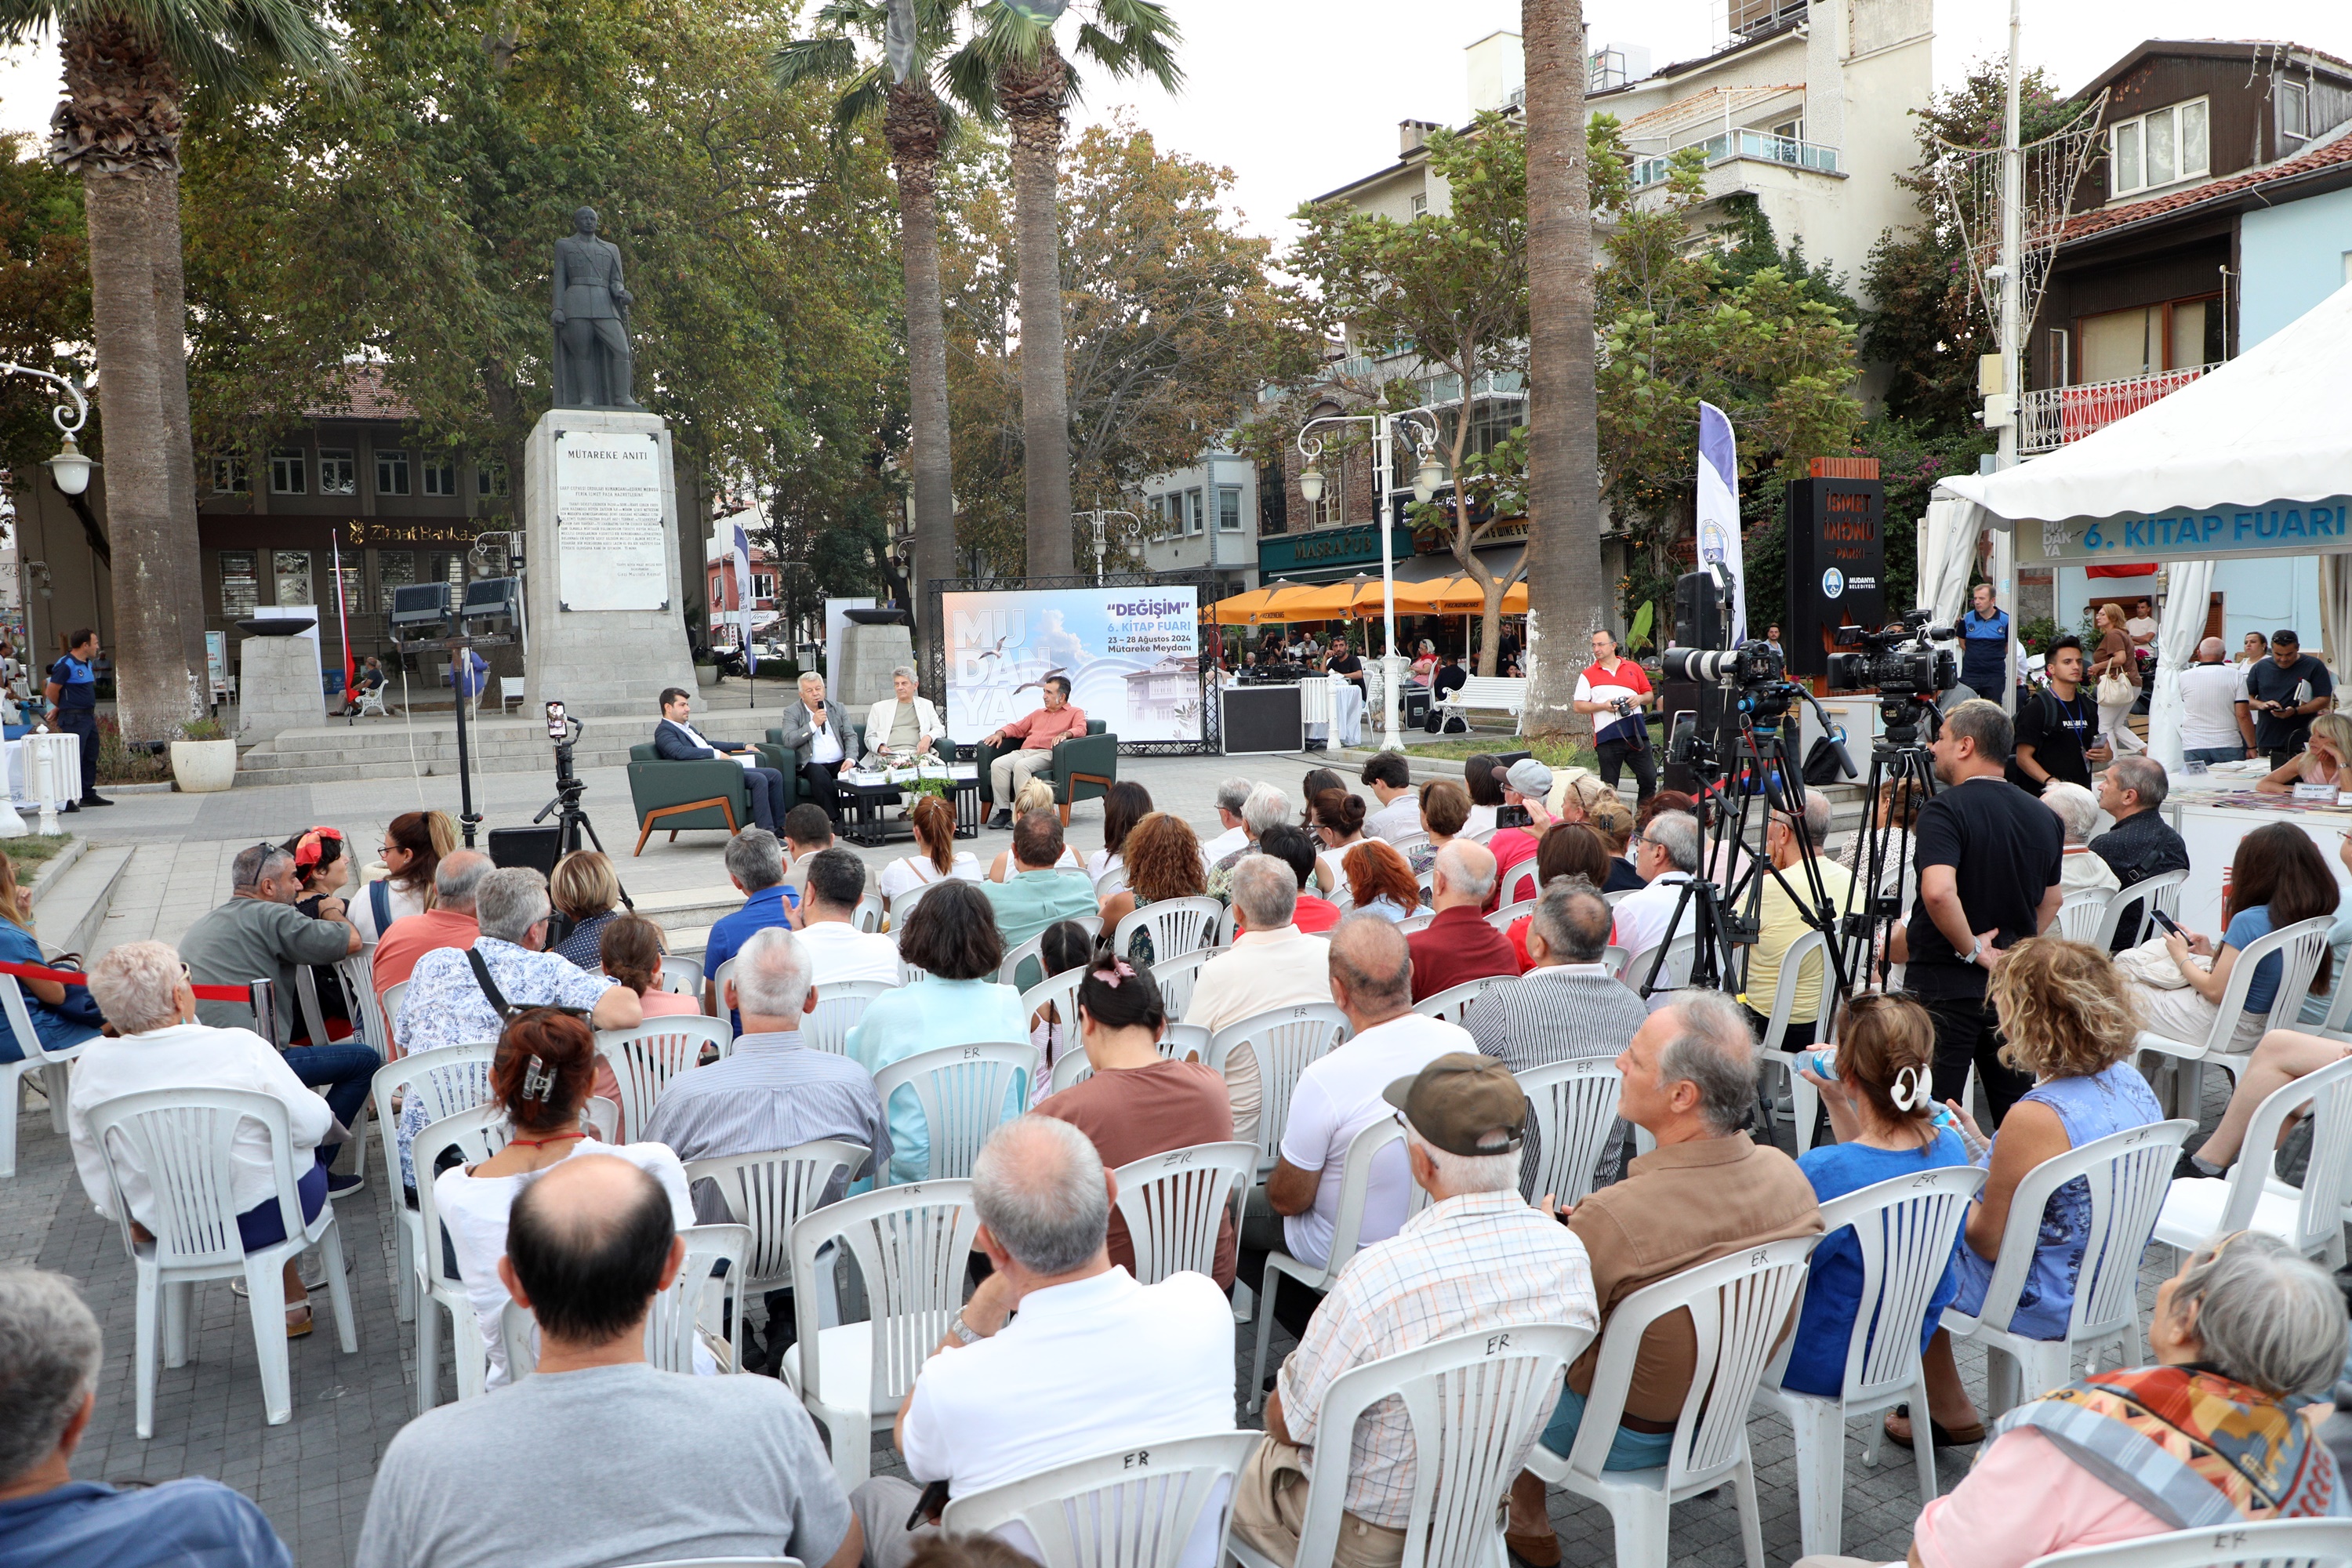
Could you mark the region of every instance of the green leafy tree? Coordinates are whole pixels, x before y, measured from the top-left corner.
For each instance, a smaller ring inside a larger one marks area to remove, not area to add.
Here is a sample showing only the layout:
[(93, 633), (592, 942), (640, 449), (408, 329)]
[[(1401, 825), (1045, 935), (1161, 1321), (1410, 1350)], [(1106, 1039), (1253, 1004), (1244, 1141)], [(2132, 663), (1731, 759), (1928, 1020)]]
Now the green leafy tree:
[[(1469, 135), (1440, 131), (1430, 136), (1430, 170), (1452, 189), (1451, 212), (1427, 212), (1405, 224), (1335, 203), (1306, 205), (1297, 214), (1306, 230), (1288, 265), (1316, 292), (1321, 328), (1328, 334), (1346, 329), (1357, 342), (1407, 348), (1428, 373), (1444, 376), (1459, 395), (1436, 408), (1439, 440), (1449, 472), (1459, 474), (1474, 450), (1477, 398), (1487, 394), (1495, 373), (1524, 370), (1528, 344), (1528, 150), (1520, 127), (1498, 113), (1487, 113)], [(1443, 510), (1422, 513), (1427, 524), (1443, 529), (1457, 563), (1482, 589), (1484, 641), (1478, 673), (1491, 676), (1499, 638), (1502, 597), (1526, 573), (1526, 560), (1499, 574), (1475, 552), (1501, 519), (1475, 508), (1466, 487), (1457, 485)], [(1421, 403), (1413, 382), (1390, 381), (1375, 395), (1391, 408)]]
[[(86, 382), (91, 371), (91, 306), (81, 182), (56, 169), (29, 136), (0, 137), (0, 358)], [(50, 413), (58, 401), (54, 388), (28, 378), (0, 377), (0, 462), (20, 485), (48, 482), (38, 465), (58, 449), (60, 436)], [(89, 446), (96, 432), (92, 426), (82, 438)]]

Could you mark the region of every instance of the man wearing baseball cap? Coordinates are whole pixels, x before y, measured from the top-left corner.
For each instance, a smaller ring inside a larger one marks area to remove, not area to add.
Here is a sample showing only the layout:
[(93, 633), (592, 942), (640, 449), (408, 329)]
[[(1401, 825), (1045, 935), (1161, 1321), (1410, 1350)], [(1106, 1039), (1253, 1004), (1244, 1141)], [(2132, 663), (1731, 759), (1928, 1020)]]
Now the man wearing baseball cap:
[[(1575, 1235), (1522, 1200), (1517, 1186), (1518, 1160), (1530, 1112), (1527, 1098), (1507, 1068), (1489, 1058), (1465, 1052), (1445, 1054), (1387, 1087), (1381, 1097), (1402, 1113), (1412, 1180), (1430, 1195), (1431, 1205), (1394, 1236), (1364, 1248), (1346, 1266), (1279, 1373), (1265, 1412), (1265, 1437), (1236, 1481), (1233, 1530), (1278, 1563), (1294, 1563), (1322, 1402), (1335, 1378), (1355, 1367), (1450, 1336), (1537, 1322), (1596, 1327), (1598, 1310), (1584, 1246)], [(1340, 1568), (1391, 1568), (1402, 1557), (1414, 1479), (1414, 1443), (1402, 1405), (1392, 1398), (1374, 1406), (1356, 1430), (1341, 1530), (1333, 1562)]]
[(1502, 891), (1508, 886), (1513, 867), (1535, 858), (1541, 837), (1556, 820), (1547, 802), (1554, 780), (1551, 769), (1531, 757), (1523, 757), (1507, 766), (1496, 766), (1493, 776), (1502, 786), (1506, 806), (1524, 806), (1532, 817), (1528, 826), (1509, 828), (1496, 833), (1486, 843), (1496, 862), (1496, 884), (1488, 908), (1498, 906)]

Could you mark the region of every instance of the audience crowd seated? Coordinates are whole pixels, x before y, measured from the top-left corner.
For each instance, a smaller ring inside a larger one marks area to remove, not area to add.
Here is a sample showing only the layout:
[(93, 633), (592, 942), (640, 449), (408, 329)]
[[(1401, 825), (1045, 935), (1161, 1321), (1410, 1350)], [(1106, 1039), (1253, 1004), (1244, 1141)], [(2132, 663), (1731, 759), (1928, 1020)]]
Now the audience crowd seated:
[(1298, 929), (1310, 934), (1326, 934), (1336, 928), (1343, 915), (1340, 907), (1311, 891), (1314, 877), (1319, 866), (1315, 845), (1305, 830), (1284, 824), (1268, 829), (1259, 844), (1262, 854), (1287, 864), (1298, 880), (1299, 889), (1292, 918)]
[(1402, 854), (1382, 839), (1365, 838), (1349, 848), (1342, 858), (1342, 868), (1353, 912), (1379, 918), (1393, 923), (1409, 919), (1420, 911), (1422, 900), (1419, 885)]
[(2056, 780), (2042, 789), (2041, 802), (2057, 817), (2062, 830), (2063, 845), (2059, 886), (2063, 900), (2094, 894), (2103, 895), (2118, 889), (2122, 884), (2105, 858), (2092, 852), (2088, 839), (2095, 827), (2101, 808), (2092, 791), (2077, 784)]
[(2169, 790), (2164, 765), (2144, 753), (2116, 758), (2099, 776), (2096, 805), (2113, 819), (2113, 826), (2091, 840), (2092, 851), (2109, 865), (2119, 887), (2129, 887), (2155, 876), (2189, 868), (2189, 855), (2179, 833), (2166, 821), (2161, 810)]
[[(1031, 1086), (1030, 1109), (1036, 1109), (1049, 1092), (1053, 1068), (1072, 1050), (1083, 1050), (1076, 1017), (1064, 1017), (1061, 1004), (1049, 1001), (1031, 1016), (1029, 1039), (1040, 1053), (1037, 1080)], [(1048, 978), (1059, 976), (1089, 964), (1097, 943), (1096, 936), (1076, 921), (1065, 921), (1049, 927), (1039, 937), (1040, 965)]]
[[(343, 833), (332, 826), (313, 826), (289, 837), (280, 847), (294, 858), (297, 886), (294, 908), (311, 921), (338, 921), (357, 930), (347, 894), (354, 888), (353, 865)], [(324, 1045), (352, 1037), (358, 1033), (336, 969), (332, 961), (309, 964), (325, 1039), (310, 1039), (307, 1012), (299, 1012), (289, 1021), (290, 1037), (296, 1045)]]
[(1448, 843), (1433, 862), (1431, 904), (1435, 911), (1429, 924), (1408, 936), (1412, 966), (1412, 999), (1417, 1003), (1470, 981), (1500, 976), (1516, 976), (1520, 971), (1518, 954), (1506, 936), (1487, 923), (1482, 911), (1494, 889), (1494, 856), (1480, 844)]
[(394, 922), (434, 908), (436, 873), (439, 860), (425, 813), (410, 812), (394, 817), (385, 829), (377, 852), (386, 875), (368, 883), (347, 914), (365, 943), (378, 943)]
[[(2240, 952), (2274, 930), (2300, 921), (2336, 915), (2340, 885), (2309, 835), (2294, 823), (2271, 823), (2250, 831), (2239, 842), (2225, 885), (2222, 916), (2225, 927), (2218, 945), (2203, 933), (2165, 934), (2161, 946), (2170, 963), (2141, 968), (2156, 977), (2131, 981), (2131, 996), (2145, 1028), (2171, 1039), (2200, 1046), (2215, 1026)], [(2243, 994), (2242, 1005), (2223, 1049), (2242, 1055), (2259, 1041), (2284, 973), (2284, 956), (2274, 952), (2258, 963)], [(2334, 953), (2323, 952), (2312, 984), (2324, 992), (2334, 983)]]
[[(371, 977), (380, 998), (394, 985), (410, 981), (417, 963), (427, 953), (440, 948), (469, 949), (479, 936), (476, 905), (479, 884), (495, 868), (488, 855), (461, 848), (440, 858), (434, 877), (435, 902), (423, 913), (400, 918), (381, 936), (373, 951)], [(397, 1034), (397, 1019), (392, 1020), (396, 1043), (404, 1052), (411, 1047)]]

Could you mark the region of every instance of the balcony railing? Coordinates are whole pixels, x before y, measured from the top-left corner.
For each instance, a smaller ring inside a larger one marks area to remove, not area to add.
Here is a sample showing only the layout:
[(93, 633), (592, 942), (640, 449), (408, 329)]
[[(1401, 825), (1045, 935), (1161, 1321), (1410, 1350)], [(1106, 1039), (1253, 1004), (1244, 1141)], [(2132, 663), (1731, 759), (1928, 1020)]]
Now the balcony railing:
[[(1750, 130), (1734, 130), (1697, 143), (1709, 168), (1737, 159), (1748, 159), (1832, 174), (1839, 173), (1839, 153), (1834, 147)], [(1672, 165), (1669, 155), (1637, 158), (1632, 166), (1632, 185), (1638, 189), (1664, 181)]]
[(2082, 438), (2150, 405), (2203, 374), (2208, 367), (2198, 366), (2103, 382), (2031, 391), (2024, 395), (2021, 413), (2020, 452), (2028, 455), (2049, 451)]

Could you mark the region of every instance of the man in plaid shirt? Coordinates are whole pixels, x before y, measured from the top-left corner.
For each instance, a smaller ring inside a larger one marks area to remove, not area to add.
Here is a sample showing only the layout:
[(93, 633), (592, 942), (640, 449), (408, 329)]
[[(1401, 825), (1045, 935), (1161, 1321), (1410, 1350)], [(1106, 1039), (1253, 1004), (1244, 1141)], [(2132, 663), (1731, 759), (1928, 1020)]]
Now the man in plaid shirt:
[[(1364, 1248), (1347, 1265), (1282, 1369), (1265, 1413), (1265, 1437), (1236, 1481), (1233, 1531), (1277, 1562), (1295, 1563), (1324, 1395), (1340, 1373), (1453, 1335), (1517, 1324), (1598, 1325), (1597, 1302), (1584, 1246), (1573, 1234), (1521, 1199), (1517, 1163), (1528, 1119), (1527, 1098), (1506, 1067), (1473, 1053), (1441, 1056), (1414, 1076), (1391, 1084), (1384, 1097), (1403, 1111), (1412, 1174), (1433, 1202), (1395, 1236)], [(1402, 1402), (1392, 1397), (1373, 1407), (1353, 1434), (1336, 1568), (1393, 1568), (1402, 1561), (1414, 1480), (1414, 1446)]]

